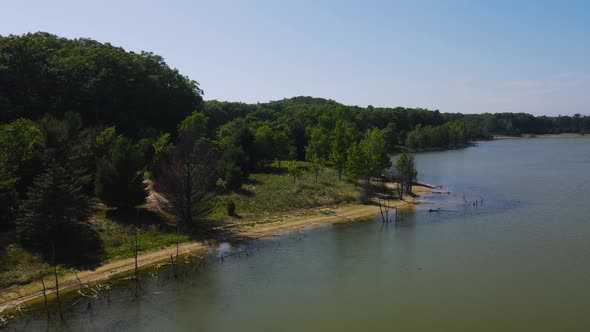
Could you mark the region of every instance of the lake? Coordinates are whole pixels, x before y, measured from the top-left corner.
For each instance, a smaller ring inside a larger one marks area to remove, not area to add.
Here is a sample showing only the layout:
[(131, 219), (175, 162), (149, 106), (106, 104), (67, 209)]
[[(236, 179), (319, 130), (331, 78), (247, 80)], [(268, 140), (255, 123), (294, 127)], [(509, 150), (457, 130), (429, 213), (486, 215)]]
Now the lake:
[[(401, 224), (383, 224), (380, 219), (303, 230), (270, 239), (256, 241), (224, 250), (241, 253), (201, 266), (192, 266), (177, 279), (156, 280), (148, 277), (138, 300), (125, 288), (113, 291), (110, 302), (94, 300), (90, 309), (85, 299), (66, 312), (66, 324), (54, 318), (48, 324), (41, 313), (36, 319), (16, 321), (8, 329), (28, 330), (55, 329), (78, 331), (84, 330), (203, 331), (383, 331), (588, 331), (590, 322), (590, 138), (534, 138), (479, 142), (475, 148), (416, 154), (420, 181), (443, 186), (439, 191), (452, 193), (428, 195), (414, 212), (404, 214)], [(442, 207), (439, 213), (428, 213), (428, 207)]]

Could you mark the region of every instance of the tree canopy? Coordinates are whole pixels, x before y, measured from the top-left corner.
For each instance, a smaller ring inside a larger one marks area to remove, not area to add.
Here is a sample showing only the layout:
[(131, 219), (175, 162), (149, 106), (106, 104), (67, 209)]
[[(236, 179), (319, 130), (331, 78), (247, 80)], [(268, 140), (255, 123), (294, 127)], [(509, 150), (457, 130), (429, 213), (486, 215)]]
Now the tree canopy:
[(193, 111), (202, 109), (201, 91), (197, 82), (189, 79), (167, 65), (161, 57), (149, 52), (133, 53), (112, 45), (85, 38), (75, 39), (61, 38), (44, 32), (0, 37), (0, 119), (6, 121), (22, 117), (37, 119), (48, 113), (60, 118), (67, 112), (79, 113), (85, 125), (116, 125), (120, 132), (134, 136), (153, 130), (172, 131), (181, 120)]

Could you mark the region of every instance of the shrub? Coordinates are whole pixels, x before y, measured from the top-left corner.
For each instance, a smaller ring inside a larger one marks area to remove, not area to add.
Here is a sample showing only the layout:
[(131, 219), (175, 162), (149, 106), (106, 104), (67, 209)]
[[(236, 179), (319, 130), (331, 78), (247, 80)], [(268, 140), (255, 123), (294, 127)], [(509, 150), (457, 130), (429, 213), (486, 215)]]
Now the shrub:
[(230, 216), (234, 216), (235, 214), (236, 209), (236, 205), (234, 201), (230, 199), (226, 202), (227, 215)]
[(231, 164), (226, 169), (224, 177), (224, 187), (228, 190), (235, 190), (240, 189), (243, 183), (243, 174), (241, 170), (237, 165)]

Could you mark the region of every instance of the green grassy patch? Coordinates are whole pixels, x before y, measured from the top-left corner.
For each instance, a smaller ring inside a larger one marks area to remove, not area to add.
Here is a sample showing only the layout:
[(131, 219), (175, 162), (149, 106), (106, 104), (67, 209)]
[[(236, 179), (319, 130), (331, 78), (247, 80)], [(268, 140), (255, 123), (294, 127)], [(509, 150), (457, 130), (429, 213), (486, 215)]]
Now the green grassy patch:
[[(112, 210), (104, 209), (95, 215), (92, 221), (93, 225), (100, 235), (104, 248), (104, 254), (103, 261), (105, 262), (132, 257), (133, 255), (133, 240), (135, 229), (139, 230), (138, 231), (139, 252), (143, 252), (151, 250), (160, 249), (171, 245), (176, 244), (176, 233), (174, 229), (167, 225), (167, 216), (155, 213), (142, 209), (120, 212)], [(188, 236), (184, 235), (180, 235), (179, 242), (184, 242), (189, 240)]]
[(19, 245), (13, 242), (14, 233), (6, 233), (2, 234), (6, 239), (3, 240), (0, 249), (0, 288), (7, 287), (14, 284), (24, 284), (39, 278), (40, 271), (44, 271), (48, 269), (48, 265), (44, 263), (40, 255), (28, 251), (24, 249)]
[[(306, 170), (301, 177), (295, 180), (284, 170), (273, 168), (272, 172), (252, 174), (243, 186), (241, 190), (217, 197), (216, 207), (209, 218), (218, 219), (226, 217), (226, 200), (233, 200), (236, 204), (236, 214), (241, 215), (271, 213), (333, 205), (347, 203), (360, 202), (362, 195), (361, 189), (348, 182), (338, 179), (337, 171), (331, 168), (325, 168), (319, 175), (316, 182), (315, 175)], [(303, 168), (307, 165), (302, 163)], [(283, 167), (287, 163), (283, 162)]]

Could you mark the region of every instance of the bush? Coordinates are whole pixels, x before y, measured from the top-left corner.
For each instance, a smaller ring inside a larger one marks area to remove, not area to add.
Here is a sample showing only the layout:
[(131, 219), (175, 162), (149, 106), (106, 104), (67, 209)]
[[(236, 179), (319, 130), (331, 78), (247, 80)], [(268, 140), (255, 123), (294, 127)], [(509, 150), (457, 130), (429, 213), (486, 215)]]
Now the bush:
[(228, 166), (225, 172), (224, 179), (225, 177), (224, 183), (224, 187), (228, 190), (236, 190), (241, 188), (243, 183), (243, 174), (241, 170), (238, 166), (232, 164)]
[(230, 200), (227, 201), (226, 204), (227, 215), (230, 216), (234, 216), (236, 211), (236, 205), (234, 201), (230, 199)]
[(144, 203), (147, 195), (146, 187), (143, 182), (144, 178), (144, 174), (142, 169), (143, 163), (143, 158), (142, 151), (128, 139), (120, 135), (116, 140), (106, 156), (100, 159), (97, 165), (97, 173), (95, 183), (95, 191), (97, 196), (104, 203), (110, 206), (125, 209), (131, 208)]

